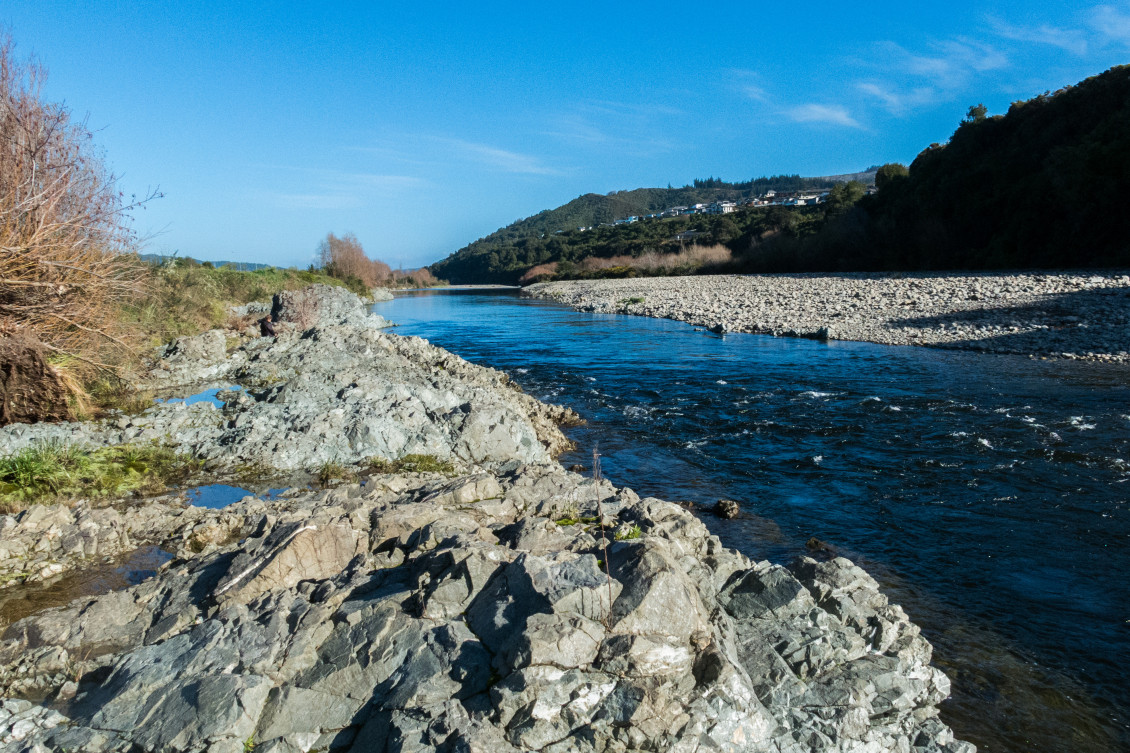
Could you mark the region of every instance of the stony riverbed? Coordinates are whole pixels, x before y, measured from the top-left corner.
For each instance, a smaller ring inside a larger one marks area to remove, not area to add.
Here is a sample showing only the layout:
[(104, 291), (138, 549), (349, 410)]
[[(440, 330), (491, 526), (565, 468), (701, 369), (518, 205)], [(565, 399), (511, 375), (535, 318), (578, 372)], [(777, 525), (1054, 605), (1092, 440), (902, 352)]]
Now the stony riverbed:
[(1039, 273), (893, 274), (701, 276), (553, 282), (530, 285), (523, 294), (558, 301), (585, 311), (629, 314), (673, 319), (719, 331), (962, 349), (1021, 355), (1130, 363), (1130, 275), (1123, 273)]
[(842, 557), (801, 558), (787, 568), (727, 550), (689, 510), (567, 471), (551, 459), (565, 441), (553, 422), (572, 420), (571, 412), (526, 397), (502, 376), (418, 340), (387, 334), (384, 322), (338, 292), (314, 291), (312, 300), (275, 302), (283, 325), (277, 340), (231, 341), (231, 333), (201, 335), (161, 352), (151, 382), (189, 392), (217, 379), (243, 387), (222, 408), (159, 404), (142, 414), (93, 425), (14, 426), (0, 430), (0, 447), (16, 448), (46, 437), (95, 444), (156, 439), (192, 450), (222, 474), (236, 463), (273, 464), (279, 472), (310, 471), (329, 456), (354, 467), (367, 455), (429, 452), (452, 463), (445, 473), (379, 473), (325, 490), (298, 489), (266, 500), (253, 495), (220, 510), (189, 508), (178, 498), (115, 502), (112, 512), (94, 513), (89, 503), (39, 508), (0, 520), (6, 559), (74, 569), (143, 539), (173, 555), (153, 577), (137, 585), (32, 614), (5, 627), (0, 647), (0, 746), (27, 753), (53, 750), (258, 752), (357, 751), (860, 751), (971, 753), (936, 716), (950, 681), (931, 664), (931, 647), (869, 575)]

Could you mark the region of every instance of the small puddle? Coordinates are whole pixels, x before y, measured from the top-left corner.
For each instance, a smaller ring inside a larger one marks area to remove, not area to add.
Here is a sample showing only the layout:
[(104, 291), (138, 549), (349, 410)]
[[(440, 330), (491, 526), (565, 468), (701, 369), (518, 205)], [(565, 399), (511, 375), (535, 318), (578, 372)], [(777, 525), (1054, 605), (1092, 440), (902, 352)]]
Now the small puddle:
[(207, 390), (185, 397), (156, 398), (154, 402), (161, 404), (180, 402), (190, 405), (202, 402), (210, 402), (216, 407), (221, 409), (225, 406), (225, 401), (219, 400), (216, 395), (221, 392), (234, 391), (242, 391), (243, 387), (235, 385), (224, 387), (219, 387)]
[(144, 546), (111, 562), (64, 573), (55, 579), (10, 588), (0, 592), (0, 624), (7, 625), (47, 609), (66, 605), (75, 599), (94, 596), (136, 585), (155, 575), (159, 567), (174, 556), (156, 546)]
[(249, 496), (256, 496), (262, 499), (268, 500), (276, 498), (287, 489), (283, 488), (270, 489), (265, 493), (259, 493), (240, 487), (223, 484), (212, 484), (199, 486), (186, 490), (186, 497), (191, 505), (213, 509), (220, 509)]

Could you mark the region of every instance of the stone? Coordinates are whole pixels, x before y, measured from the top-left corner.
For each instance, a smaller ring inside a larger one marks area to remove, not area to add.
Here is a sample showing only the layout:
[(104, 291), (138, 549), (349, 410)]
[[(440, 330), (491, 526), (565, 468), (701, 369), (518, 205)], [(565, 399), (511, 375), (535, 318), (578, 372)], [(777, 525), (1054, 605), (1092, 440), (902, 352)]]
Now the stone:
[(713, 509), (714, 514), (721, 518), (728, 519), (732, 519), (738, 517), (740, 513), (740, 507), (736, 501), (724, 499), (718, 500)]

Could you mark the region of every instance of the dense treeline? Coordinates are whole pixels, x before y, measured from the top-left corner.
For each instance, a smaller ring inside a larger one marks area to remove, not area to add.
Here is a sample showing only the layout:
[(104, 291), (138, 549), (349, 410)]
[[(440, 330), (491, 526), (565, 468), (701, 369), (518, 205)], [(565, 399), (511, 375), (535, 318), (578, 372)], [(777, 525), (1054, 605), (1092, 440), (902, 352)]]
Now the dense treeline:
[(740, 264), (741, 271), (813, 271), (1099, 267), (1130, 266), (1130, 214), (1125, 208), (1130, 179), (1130, 66), (1120, 66), (1060, 91), (1013, 103), (1006, 115), (988, 117), (983, 105), (974, 106), (946, 145), (931, 145), (914, 160), (905, 176), (891, 170), (877, 194), (863, 198), (852, 211), (823, 225), (819, 232), (793, 238), (779, 238), (750, 250)]
[[(662, 227), (652, 222), (605, 228), (598, 226), (623, 218), (659, 212), (671, 207), (718, 201), (740, 201), (762, 194), (771, 189), (780, 192), (819, 189), (834, 185), (828, 178), (806, 178), (796, 175), (757, 178), (746, 182), (728, 183), (716, 178), (700, 179), (680, 188), (644, 188), (601, 195), (585, 194), (562, 206), (516, 222), (472, 243), (430, 267), (437, 276), (459, 283), (514, 282), (530, 267), (552, 261), (580, 259), (591, 253), (609, 256), (640, 253), (687, 229), (700, 229), (687, 218), (675, 218)], [(742, 234), (727, 228), (711, 234), (711, 242)], [(580, 239), (577, 228), (592, 227), (597, 239), (590, 236)]]

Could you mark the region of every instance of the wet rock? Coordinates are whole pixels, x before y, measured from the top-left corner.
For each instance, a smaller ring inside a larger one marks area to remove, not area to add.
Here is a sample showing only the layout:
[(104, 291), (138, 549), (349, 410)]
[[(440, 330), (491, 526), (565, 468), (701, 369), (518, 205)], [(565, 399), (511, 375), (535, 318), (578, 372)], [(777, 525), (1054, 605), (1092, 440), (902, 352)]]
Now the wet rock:
[[(419, 750), (599, 750), (809, 749), (813, 746), (845, 749), (962, 751), (946, 727), (934, 725), (934, 705), (948, 693), (948, 682), (929, 663), (929, 647), (900, 610), (885, 601), (873, 580), (847, 560), (800, 560), (791, 571), (726, 551), (694, 516), (676, 505), (627, 493), (541, 463), (498, 475), (475, 473), (452, 479), (382, 475), (373, 485), (264, 500), (247, 498), (224, 510), (206, 510), (185, 531), (243, 520), (251, 536), (190, 552), (143, 584), (28, 618), (9, 626), (0, 645), (0, 683), (19, 676), (26, 692), (73, 695), (66, 725), (29, 727), (24, 744), (91, 750), (240, 750), (248, 738), (265, 751), (364, 750), (393, 746)], [(639, 537), (609, 546), (611, 580), (600, 561), (603, 551), (584, 524), (559, 525), (542, 516), (514, 517), (563, 500), (608, 500), (607, 527), (638, 527)], [(82, 666), (76, 683), (67, 667), (91, 652), (100, 656)], [(47, 510), (36, 518), (64, 520), (65, 513)]]
[(740, 516), (740, 507), (735, 500), (720, 499), (714, 506), (713, 511), (716, 516), (726, 519), (732, 519)]

